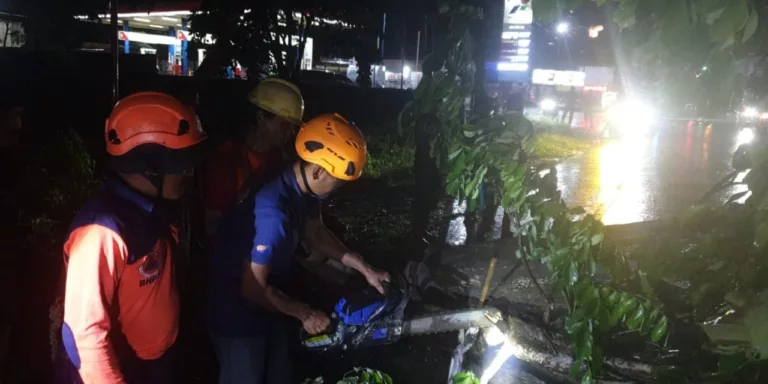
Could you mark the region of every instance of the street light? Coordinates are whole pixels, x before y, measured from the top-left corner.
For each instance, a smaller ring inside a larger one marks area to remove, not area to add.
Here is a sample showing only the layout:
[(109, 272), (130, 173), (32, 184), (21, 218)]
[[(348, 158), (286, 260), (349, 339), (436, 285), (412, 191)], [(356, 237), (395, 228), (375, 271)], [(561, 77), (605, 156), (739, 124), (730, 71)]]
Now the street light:
[(564, 34), (568, 33), (569, 29), (569, 24), (566, 22), (561, 22), (556, 26), (556, 30), (558, 34)]

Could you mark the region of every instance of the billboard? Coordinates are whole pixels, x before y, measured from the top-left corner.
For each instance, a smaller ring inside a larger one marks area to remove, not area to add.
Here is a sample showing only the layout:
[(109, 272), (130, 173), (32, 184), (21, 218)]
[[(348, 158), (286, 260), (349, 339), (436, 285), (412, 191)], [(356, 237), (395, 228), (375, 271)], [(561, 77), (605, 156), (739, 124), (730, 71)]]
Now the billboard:
[(530, 2), (532, 0), (504, 0), (504, 11), (499, 59), (497, 67), (498, 71), (520, 71), (525, 72), (529, 70), (528, 65), (531, 40), (531, 25), (533, 21), (533, 14)]

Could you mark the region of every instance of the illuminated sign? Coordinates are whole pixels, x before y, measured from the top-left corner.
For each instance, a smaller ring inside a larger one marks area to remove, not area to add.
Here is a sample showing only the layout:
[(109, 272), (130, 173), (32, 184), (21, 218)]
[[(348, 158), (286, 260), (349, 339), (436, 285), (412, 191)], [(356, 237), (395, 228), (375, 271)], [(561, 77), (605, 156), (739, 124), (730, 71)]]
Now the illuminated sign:
[(497, 66), (497, 70), (502, 71), (528, 71), (528, 65), (530, 49), (531, 25), (533, 21), (533, 15), (530, 0), (504, 0), (504, 11), (499, 59)]
[(520, 71), (522, 72), (527, 71), (529, 67), (527, 63), (505, 63), (501, 62), (497, 64), (497, 70), (502, 71)]
[(533, 21), (533, 14), (530, 3), (530, 0), (505, 0), (504, 5), (505, 14), (504, 19), (504, 24), (523, 24), (530, 25)]
[(171, 45), (175, 46), (181, 42), (174, 36), (159, 35), (136, 32), (128, 31), (118, 31), (118, 36), (119, 40), (124, 41), (142, 42), (143, 43), (165, 45)]
[(520, 32), (508, 31), (506, 32), (502, 32), (502, 40), (512, 40), (525, 39), (529, 39), (531, 35), (531, 32)]
[(549, 85), (567, 86), (584, 87), (586, 74), (584, 72), (572, 71), (560, 71), (552, 70), (534, 69), (532, 75), (532, 81), (534, 84)]
[(177, 39), (183, 41), (191, 41), (190, 33), (187, 31), (182, 30), (178, 30), (176, 31), (177, 35)]

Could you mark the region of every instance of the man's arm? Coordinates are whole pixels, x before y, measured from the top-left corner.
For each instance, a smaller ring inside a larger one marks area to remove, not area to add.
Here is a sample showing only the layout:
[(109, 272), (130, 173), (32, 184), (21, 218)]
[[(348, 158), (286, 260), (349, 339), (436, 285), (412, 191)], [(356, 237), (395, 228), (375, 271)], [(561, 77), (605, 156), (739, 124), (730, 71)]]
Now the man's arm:
[(249, 257), (242, 261), (242, 270), (241, 293), (243, 297), (268, 309), (285, 314), (303, 321), (310, 315), (311, 311), (309, 306), (293, 299), (269, 284), (268, 279), (271, 264), (273, 257), (292, 254), (291, 245), (288, 237), (291, 232), (290, 222), (284, 213), (271, 210), (256, 210), (254, 217), (255, 234), (253, 244)]
[(269, 265), (264, 265), (255, 263), (248, 260), (243, 260), (242, 270), (243, 270), (241, 290), (243, 297), (262, 306), (263, 307), (273, 311), (282, 313), (295, 318), (303, 322), (309, 317), (311, 309), (308, 305), (291, 298), (281, 291), (268, 283)]
[(383, 293), (384, 290), (381, 284), (381, 280), (389, 281), (389, 275), (378, 271), (364, 261), (359, 254), (351, 251), (323, 224), (321, 216), (318, 210), (318, 215), (310, 217), (305, 226), (304, 237), (311, 247), (319, 252), (340, 262), (344, 265), (357, 271), (363, 275), (369, 282), (373, 286), (378, 290)]
[(78, 370), (84, 383), (124, 383), (125, 381), (120, 371), (117, 358), (108, 337), (111, 327), (110, 307), (117, 288), (117, 278), (126, 254), (125, 245), (118, 235), (108, 228), (96, 225), (88, 225), (73, 231), (63, 249), (68, 257), (64, 309), (63, 342), (68, 356)]

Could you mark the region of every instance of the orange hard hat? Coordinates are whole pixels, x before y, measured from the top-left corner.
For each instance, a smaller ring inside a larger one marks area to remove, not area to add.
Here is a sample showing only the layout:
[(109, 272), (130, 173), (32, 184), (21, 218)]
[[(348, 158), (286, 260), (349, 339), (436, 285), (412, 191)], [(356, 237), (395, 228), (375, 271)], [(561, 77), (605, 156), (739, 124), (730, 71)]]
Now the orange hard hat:
[(300, 158), (307, 162), (319, 165), (336, 178), (349, 181), (358, 179), (361, 175), (367, 159), (367, 153), (366, 142), (358, 128), (338, 114), (325, 114), (314, 118), (302, 126), (297, 134), (295, 148)]
[(105, 124), (105, 135), (107, 151), (113, 158), (113, 164), (119, 164), (118, 170), (124, 172), (154, 171), (164, 173), (171, 173), (193, 167), (202, 155), (200, 145), (207, 137), (195, 112), (170, 95), (157, 92), (139, 92), (121, 99), (115, 106)]

